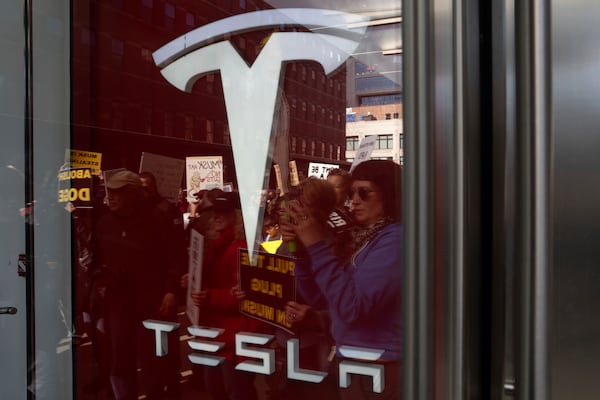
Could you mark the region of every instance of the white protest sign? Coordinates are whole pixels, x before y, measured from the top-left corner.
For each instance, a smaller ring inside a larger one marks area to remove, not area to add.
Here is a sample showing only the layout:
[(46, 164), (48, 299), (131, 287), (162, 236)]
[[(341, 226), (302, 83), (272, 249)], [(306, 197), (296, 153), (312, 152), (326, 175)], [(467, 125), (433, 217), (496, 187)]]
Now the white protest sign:
[(199, 308), (194, 303), (191, 296), (192, 292), (197, 292), (201, 290), (202, 276), (203, 245), (204, 241), (204, 236), (192, 228), (190, 237), (189, 258), (188, 281), (186, 301), (186, 313), (192, 325), (198, 325), (199, 321)]
[(356, 155), (350, 169), (350, 173), (358, 164), (369, 159), (373, 150), (377, 139), (377, 135), (373, 135), (364, 138), (361, 142), (359, 146), (358, 150), (356, 150)]
[(314, 176), (321, 179), (326, 179), (329, 173), (332, 169), (339, 168), (339, 165), (318, 163), (310, 162), (307, 176)]
[(221, 156), (196, 156), (194, 157), (186, 157), (186, 188), (187, 186), (188, 199), (194, 200), (193, 195), (203, 189), (209, 190), (215, 188), (223, 189), (223, 162)]
[(172, 202), (176, 202), (177, 200), (182, 181), (185, 165), (185, 160), (155, 154), (144, 152), (143, 151), (140, 162), (139, 172), (151, 172), (155, 177), (159, 194)]

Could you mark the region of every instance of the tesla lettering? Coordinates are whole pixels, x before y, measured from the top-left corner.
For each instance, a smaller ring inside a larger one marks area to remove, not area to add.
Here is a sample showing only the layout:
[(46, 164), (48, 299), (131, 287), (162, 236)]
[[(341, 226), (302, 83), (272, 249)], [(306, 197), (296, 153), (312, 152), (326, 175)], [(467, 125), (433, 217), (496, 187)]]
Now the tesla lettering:
[[(381, 393), (384, 389), (384, 366), (380, 364), (372, 364), (384, 354), (382, 350), (364, 348), (349, 346), (339, 346), (339, 353), (347, 358), (339, 363), (339, 386), (344, 388), (349, 386), (352, 374), (369, 376), (373, 378), (372, 392)], [(271, 348), (257, 347), (266, 345), (275, 337), (271, 335), (245, 332), (238, 332), (235, 336), (235, 355), (254, 359), (258, 361), (245, 360), (234, 367), (239, 370), (267, 375), (273, 374), (275, 370), (275, 350)], [(222, 349), (226, 344), (202, 339), (215, 339), (225, 331), (221, 329), (206, 327), (190, 326), (187, 331), (197, 338), (187, 342), (191, 349), (205, 352), (201, 353), (194, 352), (187, 357), (194, 364), (214, 367), (225, 361), (223, 357), (212, 355)], [(300, 368), (299, 353), (300, 344), (298, 339), (288, 339), (287, 344), (287, 378), (315, 383), (321, 383), (327, 376), (327, 372), (309, 370)], [(157, 356), (165, 356), (168, 352), (166, 334), (174, 330), (179, 324), (146, 319), (143, 323), (146, 328), (155, 331), (155, 347)]]

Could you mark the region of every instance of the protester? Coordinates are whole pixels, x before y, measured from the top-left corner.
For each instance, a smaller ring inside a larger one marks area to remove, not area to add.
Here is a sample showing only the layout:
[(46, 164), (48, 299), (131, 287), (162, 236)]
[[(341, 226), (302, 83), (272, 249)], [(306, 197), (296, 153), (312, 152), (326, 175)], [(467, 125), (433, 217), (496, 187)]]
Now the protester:
[(202, 276), (202, 291), (192, 293), (192, 299), (199, 308), (200, 325), (224, 329), (223, 334), (217, 339), (226, 344), (217, 355), (226, 358), (218, 367), (204, 367), (206, 389), (213, 399), (246, 400), (257, 400), (257, 393), (254, 384), (254, 375), (244, 371), (236, 370), (235, 365), (241, 361), (235, 354), (235, 333), (240, 332), (254, 332), (261, 323), (242, 314), (239, 309), (239, 301), (231, 289), (238, 284), (238, 250), (246, 247), (240, 209), (239, 197), (237, 193), (214, 190), (210, 207), (201, 212), (205, 215), (209, 215), (210, 225), (208, 231), (212, 232), (210, 241), (204, 254)]
[(355, 226), (354, 219), (350, 212), (348, 205), (348, 197), (352, 180), (350, 173), (340, 168), (331, 169), (326, 179), (333, 186), (336, 196), (336, 202), (334, 210), (330, 214), (328, 220), (328, 225), (337, 237), (334, 252), (343, 260), (350, 257), (352, 253), (352, 232)]
[[(150, 172), (145, 171), (140, 173), (140, 180), (142, 187), (145, 201), (152, 207), (152, 215), (153, 219), (167, 229), (164, 246), (172, 267), (170, 279), (177, 281), (187, 268), (187, 243), (183, 226), (183, 218), (175, 204), (168, 201), (159, 192), (155, 176)], [(180, 370), (181, 364), (180, 359), (179, 330), (176, 329), (168, 335), (168, 345), (169, 351), (165, 358), (161, 360), (163, 372), (161, 376), (165, 378), (166, 391), (169, 399), (178, 399), (180, 395)], [(179, 290), (171, 296), (165, 298), (162, 313), (164, 321), (177, 322), (177, 316), (178, 306), (185, 304), (183, 291)]]
[(336, 195), (336, 203), (335, 207), (338, 209), (347, 209), (346, 202), (348, 201), (348, 197), (352, 178), (349, 172), (345, 170), (339, 168), (335, 168), (330, 170), (327, 176), (327, 181), (333, 185)]
[(332, 334), (336, 344), (338, 362), (344, 358), (340, 346), (351, 346), (384, 351), (378, 362), (385, 366), (385, 390), (380, 394), (374, 397), (371, 377), (353, 376), (349, 387), (340, 389), (341, 399), (399, 399), (401, 392), (400, 382), (401, 340), (401, 284), (402, 266), (401, 261), (402, 229), (400, 222), (401, 209), (400, 204), (401, 184), (400, 167), (391, 161), (371, 160), (360, 163), (353, 171), (350, 193), (352, 212), (358, 226), (354, 233), (354, 253), (349, 261), (344, 262), (333, 252), (332, 247), (327, 241), (328, 232), (318, 220), (312, 208), (300, 202), (290, 202), (288, 209), (290, 221), (284, 222), (283, 231), (292, 230), (306, 248), (309, 263), (297, 263), (295, 271), (300, 293), (313, 304), (327, 304), (332, 322)]
[[(275, 373), (267, 378), (268, 391), (267, 396), (269, 400), (299, 400), (309, 398), (326, 398), (332, 400), (336, 399), (336, 380), (333, 376), (328, 359), (332, 345), (332, 340), (329, 333), (329, 318), (327, 309), (310, 306), (299, 294), (295, 301), (289, 301), (286, 305), (286, 319), (291, 325), (292, 333), (282, 329), (275, 329), (277, 361)], [(336, 197), (332, 186), (327, 181), (313, 177), (309, 177), (300, 182), (299, 186), (283, 197), (276, 203), (280, 223), (289, 218), (286, 211), (286, 203), (299, 200), (312, 210), (316, 222), (326, 229), (328, 218), (335, 205)], [(287, 341), (292, 338), (297, 338), (299, 342), (299, 368), (328, 372), (328, 377), (319, 384), (290, 379), (286, 376), (287, 354)], [(306, 252), (294, 233), (288, 230), (282, 233), (283, 245), (279, 247), (277, 254), (295, 257), (298, 262), (306, 257)], [(332, 232), (328, 237), (332, 244), (337, 238)]]
[(264, 217), (263, 223), (264, 239), (261, 244), (261, 249), (271, 254), (275, 254), (283, 242), (281, 233), (279, 228), (278, 217), (275, 215), (269, 214)]
[(96, 238), (94, 284), (97, 291), (105, 292), (107, 322), (106, 327), (110, 352), (110, 380), (115, 400), (138, 399), (138, 368), (141, 369), (140, 389), (147, 399), (161, 399), (165, 396), (160, 359), (155, 355), (154, 332), (144, 328), (142, 322), (147, 319), (165, 320), (170, 313), (169, 309), (178, 285), (168, 252), (169, 246), (168, 234), (170, 229), (155, 212), (155, 208), (144, 199), (139, 175), (127, 170), (122, 170), (109, 177), (106, 183), (109, 212), (103, 215), (98, 222), (95, 234)]

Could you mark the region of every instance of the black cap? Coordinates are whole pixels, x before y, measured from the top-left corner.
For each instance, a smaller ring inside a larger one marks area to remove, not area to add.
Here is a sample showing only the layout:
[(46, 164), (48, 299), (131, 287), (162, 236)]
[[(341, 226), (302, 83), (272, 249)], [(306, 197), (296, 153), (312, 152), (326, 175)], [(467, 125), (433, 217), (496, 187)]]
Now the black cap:
[(207, 207), (206, 210), (212, 210), (216, 212), (230, 212), (241, 208), (241, 205), (239, 195), (237, 192), (222, 192), (216, 197), (212, 200), (212, 204)]

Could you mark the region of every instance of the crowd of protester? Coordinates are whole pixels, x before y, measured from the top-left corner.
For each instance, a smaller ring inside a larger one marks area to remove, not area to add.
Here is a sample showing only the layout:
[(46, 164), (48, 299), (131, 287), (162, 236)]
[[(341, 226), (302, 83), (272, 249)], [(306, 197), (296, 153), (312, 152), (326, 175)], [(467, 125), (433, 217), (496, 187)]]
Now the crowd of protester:
[[(286, 193), (272, 191), (265, 205), (260, 250), (295, 259), (296, 297), (286, 304), (285, 317), (290, 330), (270, 325), (240, 312), (240, 304), (246, 296), (239, 283), (238, 250), (247, 248), (238, 193), (214, 189), (194, 193), (189, 204), (183, 195), (175, 205), (159, 195), (155, 177), (147, 172), (137, 174), (123, 169), (105, 179), (106, 207), (90, 229), (92, 262), (85, 285), (85, 312), (98, 363), (98, 380), (93, 390), (107, 389), (117, 400), (137, 399), (141, 392), (149, 399), (180, 399), (180, 357), (177, 331), (169, 335), (168, 354), (165, 358), (154, 355), (154, 332), (143, 327), (142, 321), (150, 319), (177, 322), (179, 312), (186, 307), (187, 276), (190, 231), (195, 230), (203, 236), (202, 288), (191, 292), (192, 303), (199, 308), (199, 325), (224, 329), (218, 340), (224, 344), (217, 354), (223, 361), (216, 367), (195, 367), (193, 373), (199, 386), (215, 400), (257, 400), (256, 375), (234, 368), (242, 359), (235, 353), (235, 333), (254, 332), (272, 335), (274, 339), (268, 346), (275, 351), (276, 368), (273, 374), (265, 377), (267, 399), (399, 399), (402, 350), (400, 309), (402, 266), (401, 184), (400, 167), (391, 161), (372, 160), (359, 163), (351, 173), (341, 169), (332, 170), (326, 180), (313, 177), (306, 178)], [(340, 387), (337, 367), (348, 355), (343, 350), (348, 346), (381, 350), (377, 363), (385, 367), (384, 392), (374, 393), (372, 376), (352, 376), (349, 387)], [(287, 344), (290, 338), (299, 339), (300, 368), (328, 373), (321, 384), (290, 379), (287, 375)]]

